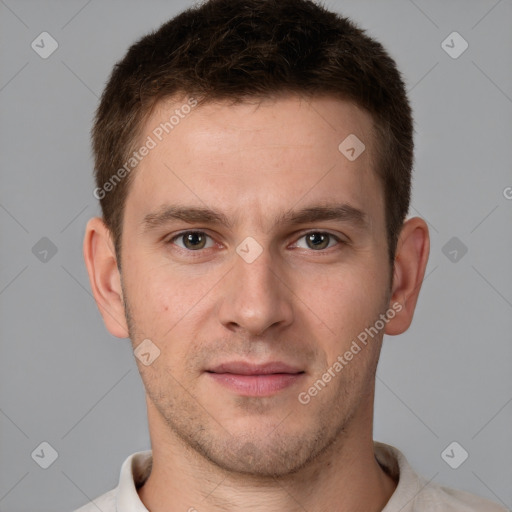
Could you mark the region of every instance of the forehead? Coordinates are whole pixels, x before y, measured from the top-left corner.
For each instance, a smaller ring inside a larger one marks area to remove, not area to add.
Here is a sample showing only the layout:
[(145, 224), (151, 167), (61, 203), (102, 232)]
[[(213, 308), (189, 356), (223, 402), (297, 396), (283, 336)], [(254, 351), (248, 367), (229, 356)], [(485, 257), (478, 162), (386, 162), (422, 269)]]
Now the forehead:
[(226, 213), (238, 214), (249, 211), (255, 216), (264, 216), (265, 212), (275, 216), (299, 203), (301, 207), (320, 201), (338, 201), (349, 202), (376, 218), (384, 214), (381, 187), (374, 170), (374, 140), (373, 123), (370, 114), (351, 102), (327, 97), (307, 100), (297, 96), (249, 101), (236, 104), (220, 101), (196, 105), (187, 97), (159, 103), (145, 124), (139, 139), (141, 145), (148, 142), (152, 147), (137, 166), (127, 202), (127, 208), (131, 206), (144, 215), (162, 204), (183, 203), (222, 208)]

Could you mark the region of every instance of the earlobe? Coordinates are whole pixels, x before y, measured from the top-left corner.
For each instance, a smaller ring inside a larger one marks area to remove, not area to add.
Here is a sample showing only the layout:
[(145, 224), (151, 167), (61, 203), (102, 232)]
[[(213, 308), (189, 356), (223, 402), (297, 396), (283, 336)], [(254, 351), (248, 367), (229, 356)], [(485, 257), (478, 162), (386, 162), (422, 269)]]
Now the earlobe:
[(125, 338), (129, 336), (125, 315), (121, 283), (121, 277), (118, 269), (116, 256), (109, 229), (100, 217), (93, 217), (87, 223), (83, 246), (83, 253), (94, 298), (109, 332), (116, 337)]
[(395, 305), (396, 315), (386, 325), (385, 334), (396, 335), (405, 332), (411, 324), (428, 261), (430, 246), (428, 227), (424, 220), (418, 217), (414, 217), (404, 222), (399, 238), (395, 258), (392, 291), (389, 307)]

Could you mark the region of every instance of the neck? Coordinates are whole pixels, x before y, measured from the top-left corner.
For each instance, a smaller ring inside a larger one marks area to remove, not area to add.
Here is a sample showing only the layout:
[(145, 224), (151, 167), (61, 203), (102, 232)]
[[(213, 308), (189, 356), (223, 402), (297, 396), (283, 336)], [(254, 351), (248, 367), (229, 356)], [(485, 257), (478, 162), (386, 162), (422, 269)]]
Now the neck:
[[(338, 436), (335, 442), (306, 467), (295, 473), (277, 478), (261, 478), (249, 475), (228, 473), (200, 455), (163, 427), (150, 429), (153, 448), (153, 465), (151, 475), (139, 492), (140, 498), (150, 512), (179, 512), (273, 511), (336, 510), (342, 512), (354, 512), (362, 510), (369, 512), (381, 512), (397, 486), (375, 460), (371, 427), (374, 411), (368, 410), (354, 418), (350, 426)], [(360, 425), (369, 425), (366, 431)]]

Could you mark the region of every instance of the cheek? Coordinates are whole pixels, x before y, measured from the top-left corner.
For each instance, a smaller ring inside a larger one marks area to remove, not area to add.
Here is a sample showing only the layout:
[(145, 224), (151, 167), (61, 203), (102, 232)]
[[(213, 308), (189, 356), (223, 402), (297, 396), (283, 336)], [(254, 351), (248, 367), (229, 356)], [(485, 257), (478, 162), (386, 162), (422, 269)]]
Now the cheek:
[(123, 279), (132, 316), (138, 330), (144, 332), (147, 337), (161, 335), (162, 331), (158, 328), (160, 324), (170, 324), (172, 315), (177, 315), (181, 312), (176, 310), (176, 305), (182, 303), (181, 298), (176, 295), (176, 286), (170, 287), (170, 278), (160, 269), (149, 266), (142, 261), (138, 262), (133, 258), (123, 267)]
[(137, 300), (139, 305), (139, 310), (141, 314), (140, 319), (157, 334), (161, 337), (166, 335), (167, 331), (184, 316), (189, 308), (188, 301), (190, 297), (185, 297), (182, 292), (183, 288), (177, 282), (166, 275), (154, 273), (149, 275), (137, 285), (135, 292), (138, 296)]
[(208, 293), (214, 282), (213, 278), (205, 276), (201, 277), (184, 276), (168, 265), (139, 268), (131, 276), (129, 297), (133, 316), (139, 330), (163, 344), (168, 344), (172, 339), (174, 347), (176, 343), (176, 337), (185, 328), (191, 329), (200, 324), (201, 317), (205, 315), (205, 308), (209, 307)]
[(324, 331), (327, 335), (324, 342), (325, 349), (331, 358), (335, 357), (344, 351), (354, 338), (367, 327), (373, 324), (376, 319), (385, 307), (383, 298), (385, 289), (382, 279), (378, 278), (378, 274), (369, 270), (370, 266), (353, 267), (345, 269), (337, 269), (338, 276), (334, 276), (332, 272), (323, 278), (303, 281), (301, 287), (301, 292), (296, 295), (305, 298), (304, 302), (311, 309), (307, 314), (316, 323), (320, 320), (325, 327)]

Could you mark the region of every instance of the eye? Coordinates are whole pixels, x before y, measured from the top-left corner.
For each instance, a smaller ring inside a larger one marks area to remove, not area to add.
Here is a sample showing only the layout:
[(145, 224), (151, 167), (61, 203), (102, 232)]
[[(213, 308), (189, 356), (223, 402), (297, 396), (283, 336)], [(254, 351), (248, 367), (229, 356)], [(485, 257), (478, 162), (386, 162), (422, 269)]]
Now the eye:
[(213, 241), (211, 237), (200, 231), (187, 231), (189, 232), (184, 232), (170, 239), (168, 243), (174, 243), (179, 247), (183, 249), (194, 251), (212, 247), (214, 245)]
[[(317, 251), (329, 248), (341, 242), (339, 238), (329, 233), (316, 231), (308, 233), (304, 235), (294, 244), (296, 247), (315, 250)], [(300, 241), (304, 240), (304, 242)]]

